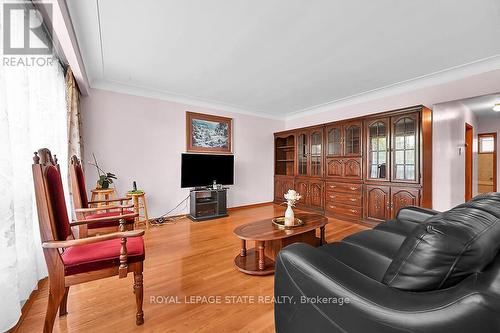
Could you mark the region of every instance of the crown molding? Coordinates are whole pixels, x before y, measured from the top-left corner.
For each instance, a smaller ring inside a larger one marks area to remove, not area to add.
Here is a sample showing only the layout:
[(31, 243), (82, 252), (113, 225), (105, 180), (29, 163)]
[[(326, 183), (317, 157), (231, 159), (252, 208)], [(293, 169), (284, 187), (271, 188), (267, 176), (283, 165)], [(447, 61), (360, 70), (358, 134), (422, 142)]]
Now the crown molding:
[(371, 101), (372, 100), (398, 95), (404, 93), (461, 79), (475, 75), (500, 69), (500, 55), (495, 55), (490, 57), (425, 75), (415, 78), (399, 82), (379, 88), (316, 105), (289, 113), (284, 120), (290, 120), (299, 118), (332, 110), (338, 108)]
[(157, 99), (179, 103), (188, 105), (265, 118), (269, 119), (286, 121), (333, 110), (339, 108), (371, 101), (401, 94), (466, 78), (472, 76), (500, 69), (500, 55), (495, 55), (490, 57), (476, 61), (396, 83), (379, 88), (357, 94), (338, 99), (325, 103), (291, 112), (284, 116), (273, 115), (263, 111), (252, 111), (239, 106), (216, 101), (208, 100), (161, 90), (154, 89), (106, 79), (97, 80), (91, 82), (91, 87), (97, 89), (132, 95)]
[(225, 103), (203, 99), (195, 97), (178, 94), (170, 92), (143, 87), (135, 85), (121, 83), (121, 82), (110, 80), (96, 80), (91, 83), (91, 88), (102, 90), (131, 95), (156, 99), (162, 100), (193, 106), (206, 108), (228, 112), (247, 115), (276, 120), (285, 120), (285, 116), (278, 116), (263, 112), (247, 110), (247, 109)]

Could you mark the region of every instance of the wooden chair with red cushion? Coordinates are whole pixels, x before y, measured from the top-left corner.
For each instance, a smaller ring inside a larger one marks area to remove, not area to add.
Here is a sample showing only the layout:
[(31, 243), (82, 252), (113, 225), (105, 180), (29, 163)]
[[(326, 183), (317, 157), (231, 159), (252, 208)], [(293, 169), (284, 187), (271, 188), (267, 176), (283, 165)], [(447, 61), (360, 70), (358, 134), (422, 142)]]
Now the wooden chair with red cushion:
[[(125, 218), (137, 217), (136, 213), (73, 221), (69, 221), (59, 167), (54, 161), (49, 149), (40, 149), (34, 156), (33, 173), (38, 216), (42, 242), (42, 246), (49, 274), (49, 297), (44, 325), (44, 332), (51, 332), (58, 308), (60, 317), (67, 314), (67, 299), (70, 286), (117, 275), (120, 279), (127, 277), (128, 273), (133, 273), (137, 312), (136, 317), (136, 324), (141, 325), (144, 321), (142, 306), (143, 302), (143, 262), (145, 258), (145, 251), (143, 238), (144, 230), (135, 230), (125, 231)], [(86, 224), (109, 222), (119, 223), (121, 231), (92, 237), (77, 239), (73, 237), (71, 227)]]
[[(77, 156), (73, 155), (70, 160), (71, 194), (75, 213), (78, 219), (94, 219), (111, 217), (119, 215), (130, 214), (134, 213), (133, 209), (134, 205), (128, 203), (132, 198), (126, 197), (107, 200), (89, 201), (86, 190), (84, 173), (80, 161)], [(79, 226), (79, 238), (106, 232), (116, 231), (119, 226), (116, 220), (108, 220), (103, 222)], [(134, 230), (134, 218), (126, 218), (126, 230)]]

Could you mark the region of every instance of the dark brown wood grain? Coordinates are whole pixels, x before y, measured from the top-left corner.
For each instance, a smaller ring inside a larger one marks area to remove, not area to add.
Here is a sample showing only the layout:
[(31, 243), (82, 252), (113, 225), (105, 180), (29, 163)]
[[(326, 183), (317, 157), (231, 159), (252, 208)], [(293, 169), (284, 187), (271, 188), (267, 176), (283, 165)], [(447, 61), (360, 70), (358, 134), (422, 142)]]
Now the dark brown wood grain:
[[(274, 261), (277, 255), (282, 248), (292, 243), (301, 242), (316, 246), (324, 243), (324, 230), (325, 226), (328, 222), (327, 218), (319, 214), (301, 213), (297, 213), (295, 216), (303, 221), (303, 225), (291, 229), (283, 230), (278, 228), (272, 223), (271, 219), (266, 219), (241, 225), (235, 228), (233, 232), (236, 236), (242, 240), (240, 253), (234, 259), (235, 265), (239, 270), (247, 274), (254, 275), (266, 275), (274, 273)], [(247, 241), (255, 241), (255, 249), (249, 249), (246, 248)], [(316, 230), (320, 228), (320, 238), (316, 237)]]
[[(295, 136), (295, 172), (293, 176), (287, 171), (287, 186), (283, 186), (285, 181), (280, 175), (275, 174), (275, 203), (281, 202), (285, 187), (290, 187), (292, 182), (295, 190), (301, 194), (303, 198), (297, 205), (301, 209), (326, 214), (332, 217), (350, 220), (356, 220), (361, 223), (378, 221), (393, 216), (405, 204), (415, 204), (432, 209), (432, 111), (424, 106), (415, 106), (407, 108), (378, 113), (365, 116), (275, 133), (275, 138), (290, 136)], [(415, 176), (411, 179), (396, 179), (395, 167), (395, 127), (401, 119), (414, 120), (415, 151), (414, 156)], [(381, 178), (371, 178), (370, 173), (370, 126), (379, 122), (385, 126), (386, 151), (385, 166), (385, 175)], [(321, 177), (311, 172), (311, 155), (312, 133), (318, 133), (323, 130)], [(384, 212), (375, 213), (374, 208), (380, 206), (380, 196), (383, 192), (388, 201), (384, 206)], [(337, 196), (338, 202), (331, 198), (332, 192), (358, 194), (350, 197)], [(360, 135), (359, 145), (352, 145), (353, 133)], [(298, 161), (302, 155), (305, 162), (303, 169)], [(322, 182), (323, 186), (322, 192), (323, 200), (318, 197)], [(402, 187), (406, 188), (406, 192), (399, 192)], [(305, 147), (298, 145), (305, 140)], [(390, 193), (398, 193), (395, 197)], [(374, 199), (377, 202), (367, 202)]]

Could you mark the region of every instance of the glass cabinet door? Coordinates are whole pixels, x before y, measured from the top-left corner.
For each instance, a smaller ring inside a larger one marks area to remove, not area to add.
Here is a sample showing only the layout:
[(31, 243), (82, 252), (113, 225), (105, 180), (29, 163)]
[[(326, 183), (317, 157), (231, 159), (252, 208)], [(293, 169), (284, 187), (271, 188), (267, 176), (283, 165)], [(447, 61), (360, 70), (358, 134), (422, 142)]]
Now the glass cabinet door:
[(330, 127), (327, 130), (327, 155), (330, 156), (341, 156), (342, 154), (342, 134), (341, 125)]
[(368, 166), (367, 171), (367, 177), (376, 180), (387, 180), (389, 175), (388, 163), (389, 139), (389, 124), (388, 119), (377, 119), (369, 122), (367, 128), (367, 150), (368, 154), (367, 159)]
[(303, 133), (302, 133), (298, 136), (297, 147), (298, 156), (297, 167), (298, 168), (297, 173), (300, 175), (307, 175), (307, 166), (308, 144), (308, 139), (307, 134)]
[(415, 114), (392, 118), (393, 124), (393, 164), (392, 177), (393, 181), (418, 182), (418, 177), (417, 173), (418, 167), (418, 146), (417, 142), (418, 134), (418, 119), (416, 114)]
[(361, 155), (361, 123), (355, 123), (353, 124), (347, 124), (345, 128), (344, 144), (345, 156), (356, 156)]
[(356, 123), (354, 124), (350, 124), (346, 125), (345, 130), (344, 142), (345, 156), (353, 156), (361, 155), (361, 124)]
[(311, 135), (311, 176), (322, 176), (322, 133), (319, 131), (314, 131)]

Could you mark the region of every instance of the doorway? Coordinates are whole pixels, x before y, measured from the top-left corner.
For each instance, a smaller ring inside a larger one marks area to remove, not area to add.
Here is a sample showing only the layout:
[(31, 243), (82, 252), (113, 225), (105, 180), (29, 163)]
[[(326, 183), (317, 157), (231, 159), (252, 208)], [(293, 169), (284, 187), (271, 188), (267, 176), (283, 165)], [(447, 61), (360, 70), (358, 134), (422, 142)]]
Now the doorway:
[(496, 192), (497, 188), (497, 133), (483, 133), (478, 135), (478, 193)]
[(472, 197), (473, 191), (473, 128), (470, 124), (466, 123), (465, 126), (465, 201), (469, 201)]

